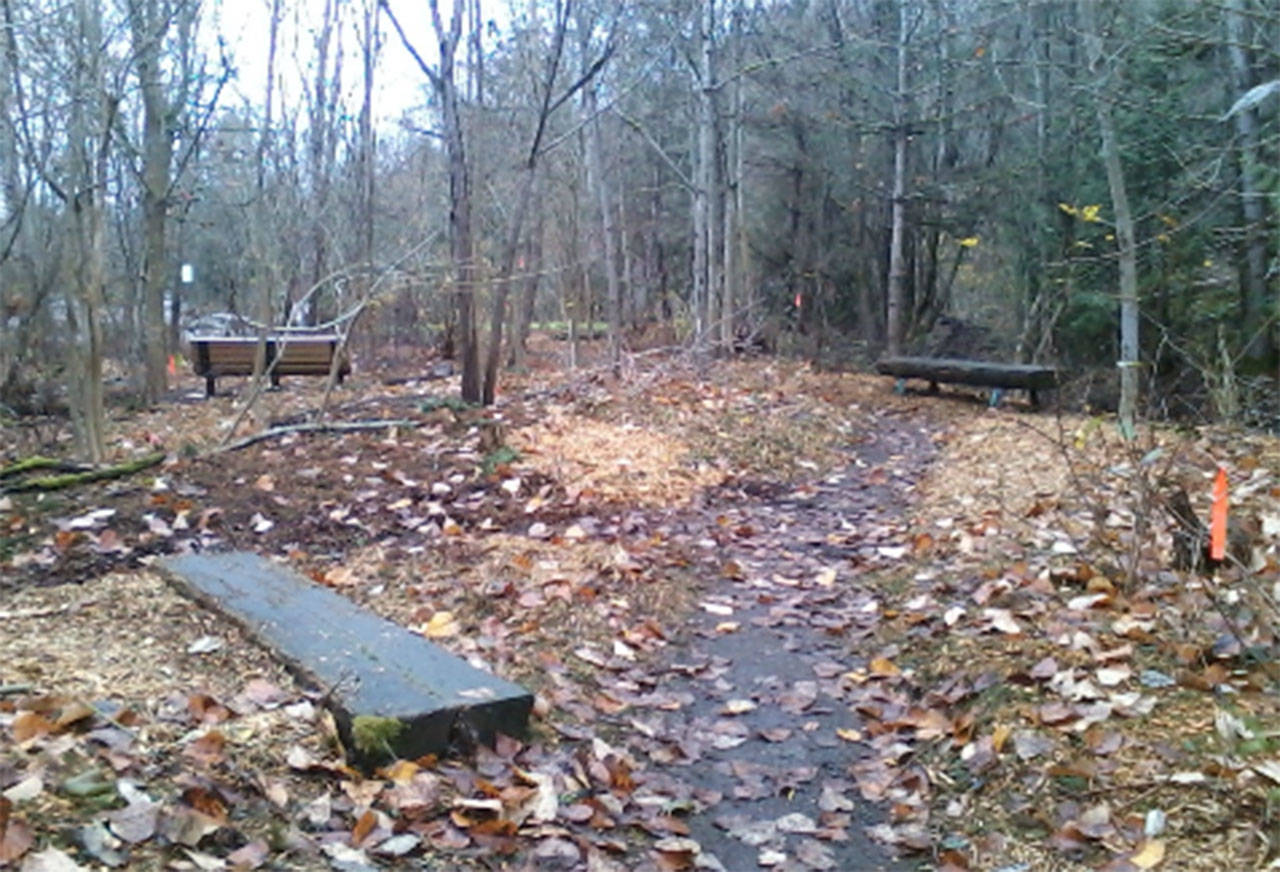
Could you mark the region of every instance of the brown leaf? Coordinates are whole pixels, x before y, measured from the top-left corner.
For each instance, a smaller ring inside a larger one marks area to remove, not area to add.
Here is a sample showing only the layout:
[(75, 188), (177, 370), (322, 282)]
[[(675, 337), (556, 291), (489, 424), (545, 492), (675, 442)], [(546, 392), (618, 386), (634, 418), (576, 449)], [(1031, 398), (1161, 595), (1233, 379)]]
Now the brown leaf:
[(208, 694), (196, 693), (188, 697), (188, 709), (193, 718), (199, 723), (211, 725), (224, 722), (232, 716), (230, 710)]
[(378, 821), (378, 815), (371, 809), (367, 809), (360, 817), (352, 829), (350, 836), (350, 843), (354, 846), (358, 847), (369, 835), (376, 828)]
[(695, 840), (685, 837), (672, 837), (658, 840), (653, 846), (656, 862), (661, 869), (673, 872), (682, 872), (695, 868), (697, 857), (701, 852), (701, 845)]
[(198, 765), (211, 767), (223, 761), (226, 742), (226, 736), (218, 730), (210, 730), (189, 744), (184, 751), (184, 755)]
[(37, 712), (25, 711), (16, 716), (12, 724), (13, 738), (19, 745), (37, 738), (45, 736), (54, 731), (55, 725), (50, 721)]
[(34, 838), (30, 829), (26, 823), (11, 816), (12, 802), (7, 798), (0, 796), (0, 862), (5, 864), (14, 862), (23, 856), (34, 844)]
[(203, 787), (195, 786), (185, 789), (181, 796), (184, 803), (216, 824), (221, 825), (226, 823), (228, 818), (228, 809), (222, 797), (215, 791)]

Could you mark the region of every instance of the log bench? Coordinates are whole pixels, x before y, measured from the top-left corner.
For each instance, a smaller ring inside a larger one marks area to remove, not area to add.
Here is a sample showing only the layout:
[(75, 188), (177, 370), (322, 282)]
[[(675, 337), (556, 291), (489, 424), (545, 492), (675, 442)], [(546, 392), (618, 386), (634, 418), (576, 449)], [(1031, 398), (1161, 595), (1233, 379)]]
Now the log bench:
[(929, 381), (931, 391), (936, 392), (939, 383), (960, 384), (991, 388), (990, 405), (998, 407), (1005, 389), (1020, 389), (1026, 391), (1032, 408), (1038, 407), (1038, 391), (1054, 388), (1057, 383), (1057, 370), (1052, 367), (1029, 364), (1013, 364), (963, 359), (897, 356), (882, 358), (875, 364), (877, 372), (898, 378), (896, 389), (901, 394), (905, 389), (905, 382), (909, 377)]
[(498, 733), (518, 737), (525, 734), (534, 698), (524, 688), (485, 672), (411, 631), (358, 606), (353, 601), (290, 570), (247, 552), (192, 554), (165, 558), (156, 565), (182, 592), (238, 624), (304, 682), (324, 691), (326, 704), (333, 712), (341, 739), (353, 761), (367, 768), (393, 756), (411, 760), (427, 754), (472, 750), (474, 743), (493, 744)]
[[(280, 334), (268, 337), (265, 343), (264, 371), (270, 373), (272, 387), (278, 387), (282, 376), (291, 375), (329, 376), (337, 349), (338, 337), (330, 334), (312, 335), (295, 335)], [(206, 396), (214, 396), (216, 379), (221, 376), (252, 376), (260, 339), (256, 337), (195, 336), (189, 340), (193, 370), (206, 379)], [(350, 372), (350, 364), (344, 355), (337, 369), (338, 383)]]

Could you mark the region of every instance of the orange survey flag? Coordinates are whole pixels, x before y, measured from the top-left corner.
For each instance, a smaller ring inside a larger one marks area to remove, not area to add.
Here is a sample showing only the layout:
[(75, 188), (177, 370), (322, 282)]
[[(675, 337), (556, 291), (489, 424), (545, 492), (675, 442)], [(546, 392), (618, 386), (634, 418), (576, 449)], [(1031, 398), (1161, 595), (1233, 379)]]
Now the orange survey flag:
[(174, 355), (169, 355), (168, 362), (168, 373), (172, 376), (176, 376), (176, 366), (175, 359)]
[(1214, 483), (1213, 496), (1210, 519), (1210, 558), (1215, 561), (1221, 561), (1225, 559), (1225, 553), (1227, 534), (1228, 498), (1228, 484), (1226, 472), (1223, 468), (1219, 466)]

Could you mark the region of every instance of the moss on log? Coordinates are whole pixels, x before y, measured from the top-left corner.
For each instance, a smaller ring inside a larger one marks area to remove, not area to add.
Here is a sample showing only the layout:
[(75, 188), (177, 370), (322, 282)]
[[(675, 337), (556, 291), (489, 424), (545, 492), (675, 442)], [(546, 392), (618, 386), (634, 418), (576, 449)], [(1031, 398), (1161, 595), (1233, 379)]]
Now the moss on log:
[[(160, 451), (132, 460), (106, 467), (90, 468), (79, 468), (74, 471), (61, 474), (31, 478), (4, 486), (1, 490), (12, 493), (58, 490), (99, 481), (121, 478), (158, 464), (166, 458), (165, 452)], [(28, 467), (28, 469), (50, 468), (50, 465)], [(52, 466), (57, 469), (62, 463), (56, 462)]]
[(90, 467), (61, 460), (42, 456), (34, 456), (16, 462), (0, 469), (0, 480), (14, 477), (38, 470), (55, 469), (64, 472), (77, 472), (88, 471)]

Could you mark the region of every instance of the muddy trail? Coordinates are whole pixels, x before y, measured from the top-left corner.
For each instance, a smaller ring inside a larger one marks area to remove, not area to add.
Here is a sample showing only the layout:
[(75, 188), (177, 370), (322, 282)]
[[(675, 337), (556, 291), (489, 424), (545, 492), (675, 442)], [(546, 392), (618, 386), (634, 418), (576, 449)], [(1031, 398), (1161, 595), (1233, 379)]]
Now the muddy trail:
[[(892, 732), (870, 737), (855, 709), (867, 699), (852, 673), (872, 659), (859, 643), (873, 632), (881, 607), (872, 591), (858, 587), (858, 575), (899, 559), (906, 546), (905, 512), (914, 486), (933, 454), (933, 438), (917, 418), (882, 415), (868, 427), (867, 440), (850, 448), (847, 466), (824, 479), (792, 489), (766, 484), (721, 490), (704, 509), (663, 519), (653, 530), (664, 537), (693, 540), (703, 552), (698, 573), (705, 580), (695, 615), (663, 666), (615, 672), (616, 695), (648, 704), (639, 717), (631, 710), (612, 719), (619, 740), (638, 759), (646, 760), (644, 780), (682, 782), (696, 812), (661, 844), (678, 853), (686, 836), (696, 868), (737, 870), (750, 868), (867, 870), (912, 868), (871, 837), (884, 818), (884, 807), (870, 801), (885, 798), (893, 785), (874, 776), (883, 758), (902, 766)], [(899, 778), (925, 777), (906, 766)]]

